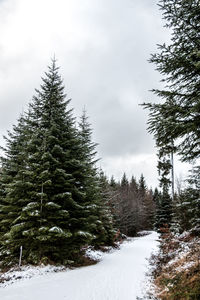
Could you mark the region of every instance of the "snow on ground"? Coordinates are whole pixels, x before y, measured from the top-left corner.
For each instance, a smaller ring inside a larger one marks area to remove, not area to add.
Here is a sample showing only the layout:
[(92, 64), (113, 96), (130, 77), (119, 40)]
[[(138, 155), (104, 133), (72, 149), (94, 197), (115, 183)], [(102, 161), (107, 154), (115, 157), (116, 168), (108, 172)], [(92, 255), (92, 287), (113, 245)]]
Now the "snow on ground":
[[(91, 247), (90, 247), (86, 250), (85, 255), (86, 256), (93, 260), (98, 262), (98, 261), (102, 260), (102, 259), (105, 254), (105, 253), (101, 251), (95, 250)], [(113, 248), (111, 247), (105, 247), (106, 252), (107, 251), (109, 251)]]
[(148, 235), (137, 238), (134, 238), (127, 242), (124, 242), (119, 250), (103, 255), (102, 259), (98, 264), (86, 267), (55, 273), (48, 273), (42, 276), (38, 275), (30, 279), (24, 279), (17, 282), (15, 284), (0, 288), (0, 299), (3, 300), (56, 300), (54, 299), (63, 300), (129, 300), (144, 299), (143, 294), (147, 285), (147, 279), (145, 274), (148, 269), (148, 263), (147, 259), (150, 257), (151, 253), (157, 251), (158, 245), (157, 239), (158, 237), (154, 231)]
[(44, 275), (48, 273), (59, 272), (67, 269), (63, 266), (56, 266), (50, 265), (46, 266), (42, 265), (44, 266), (23, 266), (19, 268), (13, 268), (8, 271), (8, 272), (1, 274), (0, 272), (0, 280), (4, 283), (0, 283), (0, 288), (14, 283), (18, 280), (25, 279), (29, 279), (36, 276), (40, 275)]

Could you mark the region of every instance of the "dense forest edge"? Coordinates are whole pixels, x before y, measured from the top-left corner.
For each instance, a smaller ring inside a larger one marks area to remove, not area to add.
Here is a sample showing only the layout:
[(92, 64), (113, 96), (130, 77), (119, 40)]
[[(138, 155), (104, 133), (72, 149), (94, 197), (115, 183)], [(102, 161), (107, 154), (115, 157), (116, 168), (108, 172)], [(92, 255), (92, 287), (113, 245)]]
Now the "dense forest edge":
[[(154, 274), (155, 293), (152, 299), (157, 295), (157, 299), (200, 299), (200, 182), (200, 167), (199, 163), (200, 151), (200, 44), (199, 40), (200, 34), (200, 2), (195, 0), (190, 1), (180, 0), (161, 0), (158, 4), (163, 16), (165, 27), (170, 29), (171, 39), (169, 45), (163, 44), (158, 46), (158, 52), (151, 55), (150, 62), (154, 64), (156, 68), (162, 76), (163, 89), (152, 89), (153, 93), (161, 99), (160, 103), (144, 103), (143, 107), (149, 111), (148, 128), (149, 132), (153, 134), (156, 143), (158, 160), (158, 170), (160, 186), (157, 199), (155, 227), (160, 234), (160, 252), (157, 256), (152, 258), (152, 262), (155, 267)], [(184, 180), (179, 180), (176, 189), (174, 182), (174, 155), (178, 155), (182, 162), (188, 162), (191, 166), (188, 177)]]
[[(97, 144), (92, 141), (92, 129), (85, 110), (77, 123), (70, 105), (71, 100), (67, 100), (63, 82), (54, 58), (43, 77), (41, 86), (36, 92), (26, 111), (19, 118), (17, 123), (5, 138), (6, 143), (2, 150), (0, 170), (0, 272), (6, 271), (14, 266), (31, 264), (35, 265), (46, 264), (70, 266), (78, 266), (86, 264), (83, 251), (89, 246), (99, 249), (109, 246), (116, 247), (116, 242), (128, 236), (134, 236), (141, 230), (156, 230), (160, 236), (160, 246), (159, 253), (151, 258), (154, 291), (149, 299), (200, 299), (200, 125), (200, 0), (161, 0), (158, 4), (165, 22), (165, 27), (170, 28), (171, 40), (169, 45), (158, 45), (158, 52), (151, 55), (150, 60), (162, 76), (163, 89), (153, 89), (152, 91), (161, 101), (157, 103), (143, 103), (142, 107), (149, 111), (148, 130), (154, 137), (157, 150), (159, 185), (154, 191), (147, 186), (143, 173), (138, 180), (134, 175), (128, 180), (126, 173), (118, 182), (114, 177), (108, 178), (102, 170), (97, 168)], [(174, 168), (175, 170), (174, 156), (191, 165), (187, 178), (178, 181), (175, 188)]]

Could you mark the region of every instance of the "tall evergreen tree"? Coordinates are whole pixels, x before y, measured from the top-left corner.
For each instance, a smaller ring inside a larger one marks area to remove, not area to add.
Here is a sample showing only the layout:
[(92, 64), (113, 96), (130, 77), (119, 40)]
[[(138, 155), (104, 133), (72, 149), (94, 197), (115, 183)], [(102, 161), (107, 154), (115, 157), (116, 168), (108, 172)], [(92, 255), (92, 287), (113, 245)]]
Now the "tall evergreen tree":
[[(5, 194), (1, 201), (0, 214), (0, 222), (11, 223), (9, 227), (1, 240), (1, 253), (4, 260), (6, 254), (8, 261), (13, 263), (17, 261), (20, 246), (23, 246), (23, 258), (24, 262), (36, 263), (49, 260), (65, 263), (76, 255), (82, 246), (97, 238), (90, 231), (92, 222), (91, 215), (86, 208), (86, 203), (93, 203), (93, 199), (88, 199), (88, 178), (92, 176), (92, 171), (88, 174), (89, 157), (83, 157), (84, 150), (89, 155), (75, 127), (74, 119), (72, 115), (72, 110), (68, 109), (69, 100), (65, 101), (64, 87), (54, 59), (49, 69), (42, 81), (41, 89), (37, 90), (24, 121), (23, 129), (17, 138), (9, 141), (8, 153), (6, 158), (7, 168), (11, 167), (14, 160), (23, 162), (18, 164), (14, 174), (6, 181), (5, 167), (3, 164), (3, 178)], [(9, 203), (9, 212), (12, 213), (12, 220), (1, 217)], [(16, 153), (16, 160), (11, 152), (18, 140), (22, 140), (22, 145), (18, 143), (19, 149)], [(19, 132), (20, 125), (16, 128)]]
[(188, 179), (186, 180), (187, 184), (186, 188), (182, 189), (181, 191), (177, 197), (177, 200), (175, 204), (174, 210), (174, 214), (173, 218), (176, 223), (176, 227), (178, 228), (179, 232), (183, 232), (185, 230), (191, 230), (196, 234), (200, 235), (200, 167), (196, 166), (191, 170)]
[[(17, 193), (13, 192), (14, 180), (16, 181), (16, 188), (19, 187), (20, 179), (24, 181), (26, 166), (24, 149), (26, 144), (25, 132), (26, 130), (25, 120), (25, 116), (21, 116), (18, 121), (17, 125), (13, 126), (13, 130), (8, 132), (8, 137), (4, 137), (6, 142), (5, 148), (1, 148), (7, 156), (1, 156), (1, 170), (0, 179), (1, 183), (0, 202), (0, 243), (1, 255), (9, 252), (9, 248), (7, 246), (3, 252), (2, 245), (7, 243), (7, 238), (6, 234), (10, 229), (13, 222), (19, 215), (20, 207), (15, 201)], [(25, 187), (21, 194), (21, 197), (27, 188)]]
[[(114, 223), (111, 205), (112, 199), (114, 195), (113, 194), (110, 188), (108, 179), (107, 178), (105, 174), (100, 169), (99, 176), (99, 182), (101, 199), (100, 210), (100, 219), (102, 223), (100, 223), (102, 229), (101, 230), (101, 235), (100, 235), (98, 240), (97, 241), (98, 243), (105, 244), (105, 242), (108, 244), (112, 245), (114, 240), (114, 237), (116, 233), (116, 228), (114, 228)], [(102, 226), (104, 223), (104, 229)]]
[(200, 109), (199, 100), (200, 96), (199, 92), (200, 88), (200, 45), (199, 41), (200, 23), (199, 21), (200, 9), (199, 1), (173, 0), (162, 0), (158, 2), (167, 26), (172, 30), (171, 45), (159, 45), (159, 53), (153, 54), (150, 61), (155, 64), (157, 69), (163, 76), (163, 80), (166, 84), (166, 88), (162, 90), (154, 89), (153, 92), (165, 101), (160, 104), (145, 103), (144, 107), (150, 109), (149, 126), (149, 130), (156, 135), (158, 134), (161, 141), (165, 144), (167, 139), (175, 142), (178, 152), (181, 156), (182, 160), (186, 161), (190, 161), (199, 157), (200, 153), (200, 147), (199, 143), (200, 135), (200, 122), (199, 124)]
[(120, 187), (120, 193), (119, 210), (120, 214), (119, 225), (120, 231), (127, 235), (133, 236), (134, 235), (136, 230), (135, 229), (134, 219), (133, 208), (131, 204), (130, 191), (129, 181), (126, 175), (126, 173), (124, 173), (121, 180)]
[(115, 180), (113, 175), (112, 174), (110, 181), (110, 185), (112, 188), (116, 188), (117, 186), (117, 182)]
[(200, 235), (200, 166), (195, 166), (190, 172), (190, 173), (188, 180), (187, 179), (189, 186), (186, 190), (188, 197), (187, 197), (190, 203), (191, 203), (189, 211), (191, 213), (191, 217), (190, 221), (191, 227), (196, 234)]
[(170, 155), (171, 149), (164, 145), (159, 149), (158, 154), (158, 167), (157, 165), (158, 170), (160, 187), (161, 187), (161, 193), (157, 194), (157, 201), (156, 220), (155, 227), (159, 230), (164, 227), (170, 227), (171, 223), (172, 215), (172, 200), (169, 194), (169, 189), (171, 184), (170, 173), (172, 167), (170, 159)]
[[(200, 116), (200, 95), (199, 91), (200, 85), (200, 46), (199, 39), (200, 25), (199, 21), (200, 9), (199, 1), (173, 0), (159, 0), (159, 6), (163, 14), (163, 17), (166, 22), (166, 27), (170, 28), (172, 33), (171, 44), (168, 45), (164, 44), (158, 46), (159, 51), (151, 56), (150, 62), (155, 64), (157, 69), (163, 77), (162, 81), (166, 84), (163, 90), (155, 89), (152, 91), (164, 101), (161, 103), (144, 103), (143, 107), (149, 109), (148, 131), (154, 134), (159, 153), (159, 161), (158, 166), (161, 177), (160, 182), (163, 189), (163, 205), (171, 211), (169, 198), (169, 185), (172, 184), (172, 198), (174, 198), (173, 177), (173, 159), (170, 160), (173, 156), (174, 151), (178, 153), (183, 161), (194, 161), (200, 157), (200, 121), (199, 123)], [(170, 213), (163, 218), (163, 221), (170, 221)], [(172, 181), (168, 176), (171, 168), (172, 172)], [(161, 208), (162, 216), (166, 209)]]
[(147, 187), (146, 186), (145, 180), (143, 174), (141, 174), (138, 185), (138, 190), (141, 195), (141, 196), (145, 197), (144, 196), (146, 192)]
[(107, 190), (108, 182), (105, 176), (101, 171), (99, 176), (96, 166), (97, 159), (96, 158), (96, 148), (97, 144), (92, 142), (92, 130), (86, 114), (86, 110), (84, 108), (79, 125), (80, 129), (79, 132), (79, 136), (81, 143), (81, 149), (80, 156), (83, 166), (84, 164), (85, 180), (85, 184), (82, 188), (86, 195), (85, 200), (85, 213), (87, 213), (88, 218), (87, 222), (88, 226), (87, 230), (93, 234), (94, 238), (92, 242), (96, 246), (100, 244), (112, 244), (115, 231), (113, 229), (112, 218), (109, 206), (109, 199), (106, 190)]

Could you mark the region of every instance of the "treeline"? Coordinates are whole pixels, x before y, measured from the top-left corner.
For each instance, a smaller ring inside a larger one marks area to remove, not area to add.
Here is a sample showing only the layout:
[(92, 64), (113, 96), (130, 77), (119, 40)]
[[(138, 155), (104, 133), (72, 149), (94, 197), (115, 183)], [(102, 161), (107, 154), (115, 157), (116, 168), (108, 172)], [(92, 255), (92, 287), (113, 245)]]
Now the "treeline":
[(110, 180), (102, 173), (101, 177), (104, 184), (103, 190), (104, 194), (104, 198), (106, 198), (113, 216), (114, 226), (122, 233), (129, 236), (134, 236), (138, 231), (145, 230), (151, 230), (154, 228), (155, 214), (155, 207), (156, 209), (155, 201), (154, 192), (147, 187), (143, 174), (142, 173), (138, 182), (133, 175), (130, 181), (127, 178), (126, 174), (124, 173), (121, 180), (117, 182), (112, 175)]

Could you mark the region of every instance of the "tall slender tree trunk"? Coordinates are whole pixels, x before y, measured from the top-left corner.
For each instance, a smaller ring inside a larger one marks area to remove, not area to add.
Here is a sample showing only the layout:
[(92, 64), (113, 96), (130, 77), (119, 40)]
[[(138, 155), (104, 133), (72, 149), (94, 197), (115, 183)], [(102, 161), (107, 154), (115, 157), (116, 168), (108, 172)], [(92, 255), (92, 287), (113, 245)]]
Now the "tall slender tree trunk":
[(173, 148), (174, 146), (172, 142), (171, 160), (171, 178), (172, 186), (171, 184), (172, 190), (172, 201), (174, 201), (174, 155)]

